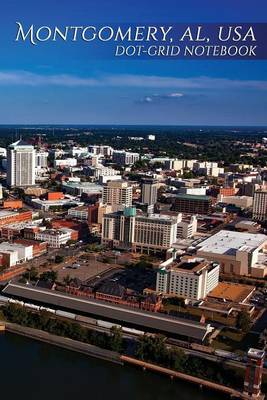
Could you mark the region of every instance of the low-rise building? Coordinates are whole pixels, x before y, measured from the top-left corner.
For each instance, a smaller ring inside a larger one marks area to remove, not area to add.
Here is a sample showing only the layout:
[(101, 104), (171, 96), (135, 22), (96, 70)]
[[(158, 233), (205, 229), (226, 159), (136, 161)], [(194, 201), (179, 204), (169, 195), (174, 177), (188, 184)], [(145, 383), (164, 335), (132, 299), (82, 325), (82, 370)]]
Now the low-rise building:
[(68, 215), (72, 217), (72, 218), (76, 218), (80, 220), (88, 220), (88, 206), (81, 206), (77, 207), (71, 208), (68, 210)]
[(101, 185), (89, 182), (64, 182), (63, 181), (62, 186), (65, 192), (71, 195), (78, 196), (80, 196), (85, 193), (89, 195), (96, 194), (101, 194), (103, 189)]
[(264, 277), (267, 273), (267, 256), (266, 252), (267, 244), (267, 236), (262, 234), (253, 234), (251, 233), (222, 230), (197, 245), (197, 255), (218, 262), (221, 266), (221, 272), (238, 275), (248, 275), (260, 277), (260, 276)]
[(224, 196), (220, 194), (218, 197), (218, 202), (225, 203), (225, 204), (234, 205), (243, 209), (245, 209), (251, 207), (253, 202), (253, 198), (249, 196)]
[(12, 223), (16, 223), (24, 221), (28, 221), (32, 220), (32, 211), (28, 210), (17, 211), (5, 210), (0, 210), (0, 226), (6, 225)]
[(6, 260), (8, 257), (9, 263), (8, 267), (16, 265), (16, 264), (25, 262), (33, 258), (33, 246), (31, 245), (24, 245), (17, 243), (2, 242), (1, 244), (0, 242), (0, 253), (4, 255), (4, 257), (7, 255)]
[(63, 228), (59, 229), (47, 229), (43, 231), (36, 232), (35, 235), (35, 239), (41, 241), (47, 242), (49, 246), (55, 248), (59, 248), (63, 245), (65, 245), (68, 241), (72, 239), (72, 234), (73, 230), (66, 228)]

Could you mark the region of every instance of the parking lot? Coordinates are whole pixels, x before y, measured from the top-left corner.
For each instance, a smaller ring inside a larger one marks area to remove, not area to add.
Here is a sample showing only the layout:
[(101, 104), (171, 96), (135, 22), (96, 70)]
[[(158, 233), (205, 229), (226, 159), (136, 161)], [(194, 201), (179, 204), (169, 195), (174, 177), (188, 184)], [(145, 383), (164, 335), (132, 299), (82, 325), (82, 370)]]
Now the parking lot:
[(58, 281), (63, 281), (65, 277), (69, 276), (71, 278), (77, 278), (82, 281), (86, 281), (92, 277), (101, 275), (104, 272), (114, 267), (114, 266), (106, 263), (102, 263), (98, 261), (93, 260), (89, 260), (75, 259), (76, 260), (66, 262), (58, 268), (56, 268), (58, 275)]

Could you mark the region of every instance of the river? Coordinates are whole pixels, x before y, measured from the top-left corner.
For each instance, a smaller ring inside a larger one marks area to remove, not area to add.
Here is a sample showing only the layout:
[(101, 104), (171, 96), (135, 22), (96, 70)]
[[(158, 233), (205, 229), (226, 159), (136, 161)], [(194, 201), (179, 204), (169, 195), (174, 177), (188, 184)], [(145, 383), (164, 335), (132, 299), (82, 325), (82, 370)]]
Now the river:
[(127, 366), (121, 366), (55, 347), (50, 345), (13, 334), (7, 333), (0, 335), (1, 375), (1, 398), (27, 400), (45, 400), (50, 399), (63, 400), (71, 400), (80, 398), (102, 400), (102, 399), (131, 400), (218, 400), (225, 398), (216, 393), (202, 391), (198, 388), (180, 381), (172, 381), (166, 377)]

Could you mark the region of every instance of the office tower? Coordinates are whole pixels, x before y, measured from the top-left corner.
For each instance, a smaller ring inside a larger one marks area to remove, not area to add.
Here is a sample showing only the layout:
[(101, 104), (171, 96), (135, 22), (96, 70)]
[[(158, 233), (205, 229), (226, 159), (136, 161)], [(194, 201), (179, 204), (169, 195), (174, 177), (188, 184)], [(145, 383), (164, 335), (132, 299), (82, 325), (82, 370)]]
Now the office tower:
[(157, 185), (157, 181), (153, 179), (144, 179), (142, 182), (142, 188), (141, 186), (142, 192), (142, 203), (150, 205), (154, 205), (157, 201), (157, 189), (158, 189)]
[(29, 144), (22, 140), (18, 140), (18, 141), (10, 145), (9, 145), (7, 153), (7, 182), (8, 186), (13, 187), (17, 187), (30, 186), (35, 184), (35, 151), (33, 146)]
[(111, 181), (104, 185), (103, 189), (103, 193), (102, 202), (105, 204), (113, 206), (113, 210), (116, 211), (123, 208), (124, 207), (128, 207), (132, 205), (132, 186), (129, 185), (128, 182), (122, 181)]
[(259, 190), (254, 193), (253, 204), (253, 219), (259, 221), (265, 221), (267, 218), (267, 190)]

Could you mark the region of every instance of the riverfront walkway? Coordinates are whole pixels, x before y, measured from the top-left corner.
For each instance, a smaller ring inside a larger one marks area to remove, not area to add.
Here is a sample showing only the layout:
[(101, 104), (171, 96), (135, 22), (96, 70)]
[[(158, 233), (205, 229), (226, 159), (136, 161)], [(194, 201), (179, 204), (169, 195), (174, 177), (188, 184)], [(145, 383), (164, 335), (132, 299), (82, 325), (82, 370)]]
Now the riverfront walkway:
[[(232, 388), (219, 384), (209, 381), (204, 380), (200, 378), (189, 375), (169, 369), (153, 364), (145, 362), (126, 356), (122, 355), (121, 358), (122, 362), (131, 364), (137, 366), (142, 367), (142, 368), (170, 376), (172, 378), (176, 378), (181, 379), (188, 382), (193, 383), (201, 387), (206, 387), (212, 390), (221, 392), (228, 395), (233, 398), (245, 400), (251, 400), (250, 396), (245, 395), (241, 392)], [(258, 400), (264, 399), (264, 395), (261, 399)]]
[(118, 353), (108, 350), (89, 344), (78, 341), (64, 337), (55, 335), (44, 331), (30, 328), (23, 326), (18, 325), (13, 323), (5, 322), (5, 331), (25, 336), (37, 340), (51, 344), (65, 349), (82, 353), (87, 355), (91, 357), (94, 357), (113, 362), (119, 364), (123, 364)]

